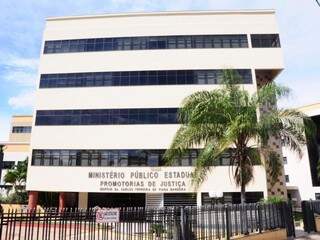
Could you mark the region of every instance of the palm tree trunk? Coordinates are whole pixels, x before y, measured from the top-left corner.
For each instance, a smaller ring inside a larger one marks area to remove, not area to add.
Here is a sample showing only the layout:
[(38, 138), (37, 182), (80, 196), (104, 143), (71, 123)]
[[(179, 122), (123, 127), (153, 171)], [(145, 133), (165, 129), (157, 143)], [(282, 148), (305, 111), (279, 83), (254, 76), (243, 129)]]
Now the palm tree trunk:
[(245, 188), (247, 187), (245, 185), (242, 181), (241, 186), (241, 204), (244, 204), (246, 201), (245, 192), (246, 192)]
[[(247, 235), (249, 234), (248, 229), (248, 224), (247, 211), (247, 207), (243, 205), (241, 216), (243, 224), (244, 230), (244, 234)], [(246, 200), (245, 193), (246, 192), (245, 189), (246, 188), (245, 184), (241, 183), (241, 204), (245, 204)]]

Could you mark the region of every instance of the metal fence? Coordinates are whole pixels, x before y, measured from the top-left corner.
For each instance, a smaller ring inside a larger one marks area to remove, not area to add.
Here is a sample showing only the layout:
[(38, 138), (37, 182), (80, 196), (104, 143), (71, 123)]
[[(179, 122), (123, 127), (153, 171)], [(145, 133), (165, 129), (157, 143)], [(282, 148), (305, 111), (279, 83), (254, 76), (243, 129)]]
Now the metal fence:
[(309, 233), (313, 231), (317, 231), (315, 221), (315, 215), (320, 215), (320, 201), (316, 200), (316, 201), (311, 200), (309, 201), (302, 201), (302, 205), (301, 203), (302, 209), (303, 219), (304, 227), (304, 231), (308, 232)]
[(119, 221), (115, 222), (97, 223), (96, 218), (96, 209), (64, 209), (61, 213), (56, 209), (46, 209), (42, 212), (35, 211), (19, 212), (16, 210), (2, 213), (0, 217), (0, 232), (1, 240), (89, 240), (149, 240), (153, 239), (160, 240), (168, 240), (223, 239), (244, 234), (259, 233), (268, 230), (280, 228), (287, 229), (288, 236), (293, 236), (290, 215), (290, 207), (286, 203), (281, 204), (256, 204), (234, 205), (218, 205), (198, 207), (177, 207), (156, 209), (138, 208), (121, 208), (120, 211)]
[(183, 209), (185, 222), (183, 231), (187, 237), (186, 239), (218, 239), (225, 238), (229, 239), (232, 237), (242, 235), (247, 235), (253, 233), (261, 233), (265, 231), (280, 228), (287, 229), (287, 236), (295, 236), (295, 231), (291, 206), (285, 203), (280, 203), (278, 204), (239, 204), (216, 206), (206, 206), (198, 208), (187, 208)]

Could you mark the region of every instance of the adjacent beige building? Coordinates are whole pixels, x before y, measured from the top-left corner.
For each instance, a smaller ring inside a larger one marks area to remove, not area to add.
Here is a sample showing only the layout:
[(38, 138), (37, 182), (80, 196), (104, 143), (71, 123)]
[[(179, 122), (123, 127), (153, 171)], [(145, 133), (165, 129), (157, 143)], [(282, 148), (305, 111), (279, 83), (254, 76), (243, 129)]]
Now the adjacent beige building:
[(4, 193), (4, 190), (8, 188), (8, 185), (4, 183), (3, 178), (7, 170), (11, 168), (15, 165), (20, 161), (24, 161), (29, 155), (30, 151), (30, 142), (31, 134), (33, 119), (31, 115), (15, 115), (11, 117), (11, 122), (8, 141), (2, 142), (0, 144), (5, 146), (2, 148), (4, 149), (3, 168), (1, 176), (1, 185), (2, 193)]

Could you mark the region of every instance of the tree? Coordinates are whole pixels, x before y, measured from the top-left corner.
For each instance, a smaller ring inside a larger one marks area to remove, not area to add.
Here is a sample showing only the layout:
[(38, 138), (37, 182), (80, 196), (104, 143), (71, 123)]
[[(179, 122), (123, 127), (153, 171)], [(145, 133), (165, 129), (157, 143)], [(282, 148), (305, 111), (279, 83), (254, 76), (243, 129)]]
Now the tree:
[(13, 167), (12, 169), (8, 170), (4, 177), (4, 182), (12, 185), (15, 192), (19, 192), (21, 189), (21, 187), (26, 181), (27, 172), (28, 158), (23, 161), (18, 162), (18, 164), (14, 166)]
[[(241, 203), (245, 202), (245, 188), (253, 179), (253, 166), (257, 161), (266, 166), (270, 172), (273, 184), (276, 182), (282, 166), (279, 154), (270, 148), (268, 142), (273, 136), (281, 140), (301, 157), (302, 153), (301, 146), (306, 143), (305, 131), (312, 132), (313, 127), (311, 119), (296, 110), (282, 109), (276, 109), (277, 99), (289, 94), (289, 88), (278, 86), (274, 83), (269, 83), (258, 89), (255, 94), (250, 94), (240, 86), (241, 78), (234, 70), (226, 70), (223, 75), (223, 87), (217, 90), (197, 92), (185, 98), (179, 111), (178, 117), (181, 125), (164, 157), (168, 164), (173, 164), (176, 158), (185, 155), (189, 149), (202, 147), (197, 157), (196, 166), (193, 175), (193, 182), (196, 188), (204, 181), (209, 170), (217, 164), (220, 157), (229, 150), (230, 160), (229, 169), (237, 186), (241, 188)], [(268, 107), (268, 111), (259, 111), (264, 107)]]

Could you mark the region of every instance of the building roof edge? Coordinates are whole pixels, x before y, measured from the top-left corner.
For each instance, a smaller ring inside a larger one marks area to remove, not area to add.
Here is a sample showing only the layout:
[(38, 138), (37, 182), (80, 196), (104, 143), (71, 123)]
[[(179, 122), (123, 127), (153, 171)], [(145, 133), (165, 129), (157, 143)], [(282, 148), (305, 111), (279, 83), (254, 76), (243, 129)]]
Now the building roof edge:
[(181, 11), (172, 11), (150, 12), (137, 12), (115, 13), (111, 13), (92, 15), (84, 15), (70, 16), (54, 17), (50, 17), (46, 18), (46, 21), (50, 21), (71, 20), (81, 19), (96, 18), (101, 18), (124, 17), (129, 17), (146, 16), (150, 16), (183, 15), (197, 15), (220, 14), (258, 14), (256, 13), (263, 14), (274, 14), (276, 10), (272, 9), (253, 9), (251, 10), (215, 10)]

